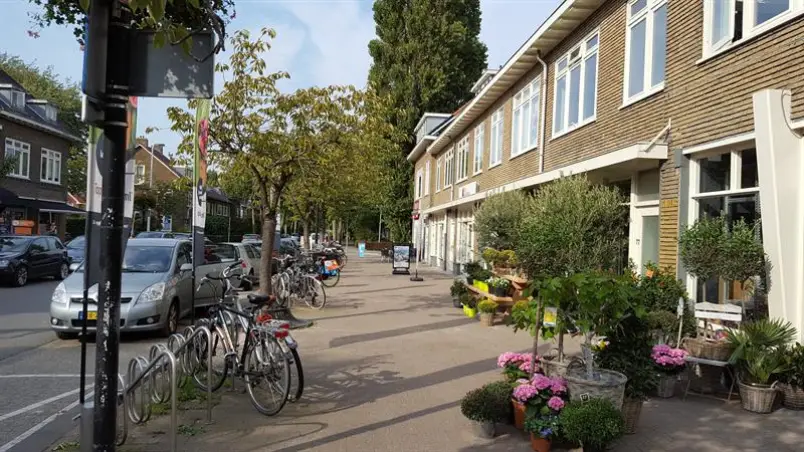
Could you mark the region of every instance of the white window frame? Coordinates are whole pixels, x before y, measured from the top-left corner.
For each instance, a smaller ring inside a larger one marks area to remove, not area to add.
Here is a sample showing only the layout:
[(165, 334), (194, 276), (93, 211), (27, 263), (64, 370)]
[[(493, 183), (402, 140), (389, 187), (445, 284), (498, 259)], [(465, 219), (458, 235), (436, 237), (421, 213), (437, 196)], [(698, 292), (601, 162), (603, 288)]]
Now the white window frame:
[(445, 154), (444, 161), (444, 189), (450, 188), (453, 184), (456, 173), (455, 172), (454, 147), (448, 150)]
[[(553, 116), (552, 139), (558, 138), (595, 121), (597, 110), (597, 101), (599, 90), (600, 35), (597, 29), (584, 37), (577, 45), (556, 61), (554, 68)], [(597, 54), (595, 61), (595, 91), (593, 103), (594, 108), (591, 117), (583, 118), (583, 111), (585, 92), (586, 66), (588, 59)], [(570, 73), (575, 67), (580, 67), (580, 78), (578, 102), (579, 120), (577, 124), (569, 126), (570, 94)], [(566, 77), (563, 111), (563, 118), (558, 118), (561, 122), (557, 122), (556, 113), (556, 101), (558, 82), (562, 77)], [(587, 49), (587, 42), (597, 35), (597, 44)], [(559, 69), (559, 65), (566, 59), (567, 63), (563, 69)], [(569, 57), (578, 50), (578, 56), (572, 59)], [(557, 123), (561, 128), (556, 128)]]
[(473, 176), (482, 173), (483, 167), (483, 161), (485, 150), (485, 123), (482, 123), (476, 127), (474, 133), (473, 162)]
[(441, 176), (442, 174), (442, 170), (443, 162), (442, 164), (443, 157), (437, 159), (436, 163), (435, 184), (435, 194), (441, 191), (442, 184), (442, 180)]
[(469, 162), (468, 158), (469, 150), (469, 136), (467, 135), (458, 142), (455, 162), (456, 164), (456, 183), (459, 183), (468, 179), (469, 173)]
[[(541, 93), (540, 94), (541, 82), (539, 76), (529, 83), (513, 97), (512, 133), (511, 134), (511, 151), (509, 159), (511, 159), (538, 148), (539, 132), (540, 99)], [(517, 112), (525, 109), (525, 105), (531, 105), (526, 118), (523, 111), (517, 118)], [(534, 136), (530, 136), (531, 129), (530, 125), (533, 120), (537, 125)], [(519, 146), (515, 146), (518, 142)]]
[[(663, 80), (655, 85), (652, 85), (654, 49), (654, 32), (656, 12), (663, 7), (668, 7), (668, 0), (646, 0), (646, 6), (635, 15), (631, 15), (631, 7), (637, 0), (630, 0), (626, 6), (627, 14), (625, 48), (625, 65), (623, 91), (623, 107), (644, 99), (664, 90), (666, 75), (666, 51), (665, 55), (665, 75)], [(631, 40), (632, 28), (644, 19), (645, 23), (645, 48), (643, 78), (643, 90), (629, 96), (631, 52)], [(665, 33), (665, 48), (666, 46), (667, 33)]]
[(719, 42), (711, 42), (714, 5), (712, 1), (704, 1), (704, 9), (703, 44), (702, 59), (696, 63), (701, 63), (709, 59), (726, 52), (771, 30), (791, 21), (804, 14), (804, 0), (790, 0), (788, 10), (769, 20), (759, 25), (754, 25), (754, 17), (756, 13), (756, 0), (743, 0), (742, 37), (738, 40), (733, 40), (735, 25), (735, 7), (737, 0), (729, 0), (729, 19), (727, 38)]
[[(731, 196), (741, 196), (755, 195), (759, 193), (759, 183), (756, 187), (742, 188), (742, 153), (755, 147), (747, 143), (746, 145), (734, 147), (727, 150), (722, 149), (698, 153), (690, 155), (689, 168), (689, 178), (687, 210), (687, 226), (693, 225), (699, 218), (700, 211), (698, 201), (704, 199)], [(724, 154), (730, 154), (729, 189), (700, 193), (700, 182), (701, 172), (700, 161), (705, 158)], [(698, 282), (697, 278), (687, 273), (686, 280), (687, 291), (694, 300), (697, 296)], [(699, 302), (708, 300), (697, 300)]]
[[(40, 181), (47, 184), (61, 185), (62, 163), (62, 157), (60, 152), (55, 151), (44, 148), (41, 149), (40, 172)], [(45, 164), (45, 172), (42, 174), (41, 162)]]
[(137, 164), (135, 168), (135, 185), (140, 185), (145, 183), (145, 180), (146, 168), (144, 164)]
[[(8, 177), (23, 179), (30, 179), (30, 144), (22, 141), (10, 138), (6, 138), (5, 141), (4, 154), (4, 158), (8, 158), (10, 150), (11, 152), (12, 150), (17, 158), (17, 166), (9, 172)], [(22, 173), (23, 161), (27, 163), (25, 166), (26, 171), (25, 174)]]
[(415, 199), (419, 199), (422, 197), (423, 193), (423, 170), (420, 168), (416, 173), (415, 195)]
[(426, 196), (430, 194), (430, 183), (431, 163), (429, 159), (426, 161), (425, 168), (425, 172), (424, 191), (424, 195)]
[[(10, 99), (13, 108), (20, 109), (24, 109), (26, 104), (26, 95), (24, 92), (17, 90), (12, 90)], [(18, 102), (17, 99), (21, 99), (21, 102)]]
[(503, 147), (504, 125), (504, 107), (501, 107), (493, 113), (491, 119), (490, 148), (489, 169), (501, 165), (503, 158)]

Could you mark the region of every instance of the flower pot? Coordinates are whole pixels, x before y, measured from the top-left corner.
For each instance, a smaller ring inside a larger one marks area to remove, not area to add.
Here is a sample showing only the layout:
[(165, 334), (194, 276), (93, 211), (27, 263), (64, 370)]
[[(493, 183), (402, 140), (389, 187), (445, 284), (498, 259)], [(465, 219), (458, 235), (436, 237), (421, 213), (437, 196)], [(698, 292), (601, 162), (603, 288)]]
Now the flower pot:
[(480, 319), (481, 325), (489, 327), (493, 326), (494, 322), (494, 313), (490, 313), (482, 312), (480, 314)]
[(470, 318), (474, 318), (477, 314), (477, 310), (476, 308), (472, 308), (466, 305), (463, 305), (463, 311), (466, 316)]
[(453, 297), (452, 299), (453, 305), (455, 308), (460, 308), (463, 306), (460, 300), (461, 299), (457, 297)]
[(791, 409), (798, 410), (804, 409), (804, 389), (787, 384), (783, 384), (781, 387), (784, 394), (784, 398), (783, 405), (787, 408)]
[(600, 369), (595, 370), (594, 379), (590, 380), (586, 378), (586, 370), (579, 368), (568, 368), (566, 378), (569, 395), (572, 400), (585, 400), (589, 398), (604, 398), (610, 400), (616, 408), (621, 409), (623, 404), (624, 392), (625, 385), (627, 381), (627, 377), (621, 373), (612, 370)]
[(489, 286), (487, 282), (481, 281), (474, 281), (474, 286), (478, 288), (480, 290), (484, 292), (489, 293)]
[(549, 377), (565, 377), (567, 372), (568, 362), (560, 362), (555, 359), (549, 359), (543, 358), (541, 361), (541, 366), (544, 371), (545, 375)]
[(482, 422), (472, 421), (472, 424), (474, 432), (478, 437), (486, 439), (492, 439), (495, 434), (495, 424), (492, 422)]
[(551, 441), (548, 439), (542, 438), (531, 433), (530, 436), (532, 450), (536, 452), (549, 452), (551, 448)]
[(467, 284), (471, 286), (473, 286), (474, 280), (471, 276), (467, 276), (466, 279)]
[(638, 424), (643, 404), (643, 401), (638, 399), (627, 399), (624, 400), (622, 408), (625, 424), (625, 434), (632, 434), (636, 433), (636, 428)]
[(661, 374), (658, 382), (657, 391), (657, 396), (661, 398), (672, 398), (674, 394), (677, 377), (676, 375)]
[(778, 389), (773, 385), (766, 385), (748, 384), (738, 381), (741, 403), (744, 410), (762, 414), (771, 413), (773, 405)]
[(524, 427), (525, 416), (526, 410), (526, 406), (522, 403), (516, 400), (515, 398), (510, 401), (512, 402), (514, 418), (514, 424), (516, 428), (522, 430)]

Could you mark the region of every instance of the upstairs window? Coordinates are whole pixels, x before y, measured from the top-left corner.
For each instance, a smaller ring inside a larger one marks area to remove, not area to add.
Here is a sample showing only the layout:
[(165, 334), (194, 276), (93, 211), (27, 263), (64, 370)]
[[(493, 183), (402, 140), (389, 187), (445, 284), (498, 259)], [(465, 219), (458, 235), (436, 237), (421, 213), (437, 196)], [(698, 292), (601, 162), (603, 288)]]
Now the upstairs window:
[(477, 174), (482, 172), (483, 164), (484, 153), (485, 137), (485, 123), (481, 123), (475, 130), (474, 137), (474, 147), (473, 170), (473, 174)]
[(423, 193), (423, 172), (421, 169), (417, 171), (416, 178), (415, 195), (415, 199), (420, 199)]
[(442, 182), (441, 178), (442, 168), (442, 159), (440, 158), (436, 161), (435, 186), (435, 192), (437, 193), (441, 190)]
[(469, 139), (467, 134), (460, 142), (457, 147), (456, 170), (457, 170), (456, 179), (459, 182), (464, 180), (468, 178), (468, 169), (469, 159), (468, 161), (469, 145), (468, 147)]
[(562, 135), (595, 120), (596, 111), (599, 35), (596, 31), (589, 35), (577, 46), (557, 61), (555, 69), (555, 81), (553, 123), (553, 137)]
[(518, 93), (514, 96), (513, 105), (512, 134), (512, 139), (511, 158), (531, 150), (537, 146), (538, 133), (540, 92), (540, 79), (536, 78)]
[(444, 188), (448, 188), (453, 184), (455, 176), (454, 153), (454, 149), (450, 149), (445, 155), (444, 178)]
[(135, 179), (135, 184), (138, 185), (143, 184), (145, 181), (145, 171), (146, 169), (144, 164), (137, 164), (136, 166)]
[(628, 21), (626, 33), (626, 63), (624, 97), (624, 103), (633, 102), (656, 92), (664, 88), (666, 56), (667, 12), (667, 0), (632, 0), (628, 5)]
[(740, 42), (765, 32), (778, 25), (804, 12), (804, 0), (705, 0), (704, 5), (704, 56), (711, 56), (727, 49)]
[(43, 148), (41, 155), (41, 166), (40, 181), (55, 184), (60, 184), (61, 180), (61, 153), (49, 150)]
[(431, 165), (430, 160), (427, 160), (425, 168), (424, 194), (425, 196), (430, 194), (430, 188), (429, 190), (430, 183), (430, 179)]
[(504, 112), (502, 107), (494, 112), (491, 119), (491, 136), (489, 168), (500, 164), (502, 160), (503, 127), (503, 122)]
[(11, 100), (12, 106), (20, 110), (24, 109), (26, 104), (25, 93), (21, 91), (15, 90), (11, 90)]
[(30, 144), (13, 139), (7, 138), (5, 140), (4, 159), (14, 159), (15, 163), (12, 167), (8, 175), (14, 177), (29, 179), (30, 151)]

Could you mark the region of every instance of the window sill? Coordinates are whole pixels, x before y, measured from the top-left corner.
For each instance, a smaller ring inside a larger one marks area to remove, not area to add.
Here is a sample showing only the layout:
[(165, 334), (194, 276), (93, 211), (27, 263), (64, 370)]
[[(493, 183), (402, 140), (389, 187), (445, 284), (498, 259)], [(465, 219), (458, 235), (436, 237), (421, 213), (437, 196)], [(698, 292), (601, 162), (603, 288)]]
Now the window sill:
[(559, 132), (554, 132), (550, 140), (551, 141), (564, 136), (581, 128), (596, 121), (596, 115), (590, 118), (571, 127), (563, 131)]
[(535, 145), (531, 147), (526, 149), (521, 152), (516, 154), (512, 154), (508, 160), (512, 160), (516, 158), (526, 154), (537, 149), (538, 149), (538, 145)]
[(500, 166), (502, 163), (502, 161), (501, 161), (494, 164), (490, 164), (488, 168), (489, 170), (496, 167)]
[(804, 15), (804, 10), (790, 12), (786, 15), (771, 21), (758, 27), (758, 29), (751, 32), (738, 41), (725, 46), (719, 49), (706, 54), (706, 49), (704, 49), (705, 55), (694, 63), (700, 65), (705, 63), (755, 40), (765, 34), (773, 30), (783, 26), (796, 19)]
[(482, 174), (483, 171), (481, 170), (475, 172), (474, 171), (473, 176), (476, 176)]
[(663, 92), (665, 87), (665, 83), (663, 82), (649, 90), (634, 96), (628, 99), (625, 99), (623, 104), (618, 108), (621, 110), (626, 108), (643, 100), (650, 98), (659, 93)]
[(455, 185), (456, 185), (468, 180), (469, 178), (468, 176), (461, 179), (456, 180)]
[(40, 179), (40, 182), (51, 185), (60, 186), (61, 184), (60, 182), (48, 181), (49, 180)]
[(30, 181), (30, 177), (29, 176), (25, 176), (17, 175), (9, 173), (8, 175), (7, 173), (7, 177), (23, 180), (27, 180)]

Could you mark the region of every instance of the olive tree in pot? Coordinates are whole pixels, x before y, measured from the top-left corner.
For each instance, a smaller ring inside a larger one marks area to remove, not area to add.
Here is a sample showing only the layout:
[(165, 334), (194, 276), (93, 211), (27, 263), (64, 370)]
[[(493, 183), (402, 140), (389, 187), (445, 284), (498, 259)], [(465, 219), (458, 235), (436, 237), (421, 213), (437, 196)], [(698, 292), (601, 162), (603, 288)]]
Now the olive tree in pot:
[(527, 214), (530, 198), (523, 191), (516, 191), (504, 192), (487, 198), (474, 212), (474, 229), (480, 249), (490, 248), (494, 250), (512, 250), (518, 241), (522, 222)]
[[(721, 254), (720, 275), (728, 281), (739, 282), (744, 296), (740, 299), (744, 313), (746, 310), (746, 302), (756, 291), (757, 287), (756, 283), (760, 276), (769, 274), (770, 263), (764, 250), (756, 225), (750, 225), (741, 219), (733, 224), (730, 231), (725, 235), (721, 248)], [(767, 286), (762, 289), (768, 291)]]
[[(628, 210), (625, 198), (613, 187), (592, 184), (585, 176), (567, 176), (541, 187), (528, 204), (528, 212), (522, 223), (519, 238), (514, 248), (520, 267), (528, 277), (534, 281), (532, 292), (537, 300), (532, 309), (532, 316), (536, 322), (535, 329), (548, 339), (558, 336), (558, 357), (552, 361), (545, 361), (545, 370), (550, 374), (564, 374), (563, 334), (571, 325), (564, 299), (553, 304), (558, 308), (555, 327), (541, 328), (542, 310), (539, 304), (543, 298), (538, 293), (539, 280), (566, 277), (587, 270), (618, 270), (625, 267), (623, 257), (628, 248), (626, 233), (628, 222)], [(539, 333), (534, 338), (534, 357), (538, 345)]]

